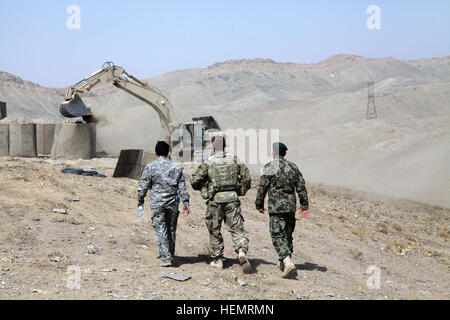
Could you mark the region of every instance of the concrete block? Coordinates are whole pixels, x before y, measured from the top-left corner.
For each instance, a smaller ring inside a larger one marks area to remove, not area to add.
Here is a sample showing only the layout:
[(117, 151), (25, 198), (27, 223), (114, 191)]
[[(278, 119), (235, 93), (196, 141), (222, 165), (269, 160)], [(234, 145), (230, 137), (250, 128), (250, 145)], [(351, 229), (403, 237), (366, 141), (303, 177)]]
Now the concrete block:
[(11, 123), (9, 127), (9, 140), (10, 156), (15, 157), (37, 157), (36, 134), (36, 124), (28, 123)]
[(136, 149), (130, 149), (126, 150), (121, 150), (117, 164), (114, 172), (113, 177), (128, 177), (134, 179), (140, 179), (145, 168), (147, 164), (157, 159), (157, 155), (152, 152)]
[(0, 120), (6, 118), (7, 116), (7, 111), (6, 106), (7, 108), (6, 102), (1, 102), (0, 100)]
[(0, 124), (0, 157), (9, 156), (9, 124)]
[(74, 160), (79, 159), (90, 159), (96, 156), (96, 128), (95, 124), (86, 124), (64, 123), (55, 125), (54, 138), (51, 154), (51, 159), (70, 159)]
[(52, 148), (54, 139), (55, 127), (56, 123), (38, 123), (37, 122), (36, 127), (37, 150), (37, 151), (39, 155), (50, 155), (51, 153)]

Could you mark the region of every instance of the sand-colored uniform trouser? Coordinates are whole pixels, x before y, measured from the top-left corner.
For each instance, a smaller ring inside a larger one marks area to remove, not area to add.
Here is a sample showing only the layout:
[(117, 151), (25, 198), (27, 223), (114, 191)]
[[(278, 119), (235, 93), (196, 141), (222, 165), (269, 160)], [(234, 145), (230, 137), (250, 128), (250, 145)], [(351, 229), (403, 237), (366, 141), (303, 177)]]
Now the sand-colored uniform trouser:
[(178, 218), (179, 216), (178, 203), (174, 203), (163, 207), (160, 207), (156, 209), (152, 209), (152, 224), (154, 229), (157, 234), (158, 240), (158, 246), (160, 255), (163, 261), (171, 263), (173, 259), (175, 252), (176, 231)]
[(228, 230), (231, 234), (234, 248), (237, 253), (239, 249), (243, 249), (246, 253), (248, 250), (248, 242), (249, 242), (244, 229), (244, 219), (241, 213), (240, 200), (232, 202), (219, 204), (214, 201), (210, 200), (207, 203), (207, 210), (205, 219), (206, 221), (206, 225), (210, 234), (210, 251), (212, 259), (222, 258), (224, 253), (224, 243), (221, 231), (222, 220), (224, 222)]
[(289, 212), (291, 213), (284, 213), (270, 214), (269, 227), (273, 245), (279, 257), (279, 261), (283, 261), (287, 256), (291, 256), (293, 252), (293, 233), (295, 228), (296, 222), (295, 213)]

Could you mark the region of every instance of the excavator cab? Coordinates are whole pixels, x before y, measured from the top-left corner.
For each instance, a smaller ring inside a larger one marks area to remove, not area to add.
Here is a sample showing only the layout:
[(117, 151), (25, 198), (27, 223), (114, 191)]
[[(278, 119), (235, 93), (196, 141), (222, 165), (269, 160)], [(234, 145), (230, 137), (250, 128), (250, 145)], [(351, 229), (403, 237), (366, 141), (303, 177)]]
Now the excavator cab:
[(207, 130), (216, 130), (220, 131), (221, 129), (220, 127), (214, 118), (215, 117), (209, 116), (202, 116), (200, 117), (196, 117), (192, 119), (195, 122), (202, 121), (204, 126), (204, 129)]

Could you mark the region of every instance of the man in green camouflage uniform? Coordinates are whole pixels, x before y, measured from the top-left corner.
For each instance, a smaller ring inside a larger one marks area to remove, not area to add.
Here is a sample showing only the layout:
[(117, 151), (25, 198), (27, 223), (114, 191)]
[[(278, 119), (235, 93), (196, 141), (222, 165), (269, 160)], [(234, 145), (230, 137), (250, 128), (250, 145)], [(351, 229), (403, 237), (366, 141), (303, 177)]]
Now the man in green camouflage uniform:
[(294, 231), (296, 222), (295, 215), (297, 202), (295, 193), (297, 193), (300, 201), (300, 211), (303, 217), (307, 217), (309, 213), (308, 197), (304, 179), (301, 173), (295, 164), (285, 159), (287, 148), (283, 143), (273, 143), (273, 150), (274, 160), (266, 164), (261, 178), (256, 200), (256, 209), (264, 214), (264, 202), (266, 194), (268, 193), (268, 207), (270, 219), (270, 231), (273, 244), (279, 256), (280, 263), (279, 264), (283, 273), (282, 277), (287, 278), (296, 275), (296, 269), (294, 264), (291, 259), (293, 251), (293, 239), (292, 235)]
[(251, 267), (246, 255), (248, 251), (248, 239), (245, 233), (244, 226), (244, 219), (241, 213), (240, 202), (238, 196), (243, 196), (251, 186), (251, 178), (248, 168), (233, 155), (224, 151), (225, 147), (225, 138), (221, 136), (216, 136), (212, 139), (214, 154), (206, 162), (199, 166), (191, 178), (191, 184), (194, 190), (200, 190), (204, 199), (207, 200), (207, 211), (205, 217), (207, 227), (210, 234), (210, 249), (213, 260), (211, 266), (223, 269), (223, 263), (224, 245), (221, 230), (222, 221), (224, 221), (231, 234), (234, 245), (234, 249), (239, 256), (239, 260), (244, 272), (251, 273)]

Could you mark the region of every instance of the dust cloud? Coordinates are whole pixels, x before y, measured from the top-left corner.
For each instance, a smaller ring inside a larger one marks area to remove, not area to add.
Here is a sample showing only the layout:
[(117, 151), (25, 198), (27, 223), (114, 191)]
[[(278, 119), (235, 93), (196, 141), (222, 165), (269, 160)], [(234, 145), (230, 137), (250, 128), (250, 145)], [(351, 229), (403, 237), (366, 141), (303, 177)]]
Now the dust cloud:
[(126, 149), (134, 149), (153, 150), (156, 143), (160, 137), (160, 123), (159, 118), (156, 112), (148, 106), (141, 106), (130, 107), (112, 106), (93, 106), (91, 109), (97, 124), (97, 153), (106, 156), (117, 157), (121, 150)]

